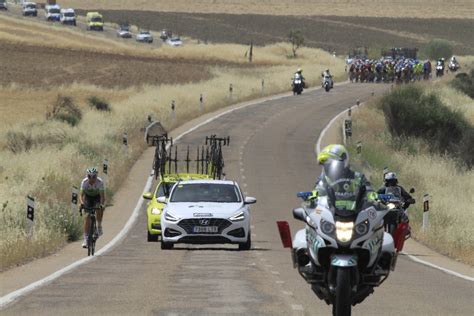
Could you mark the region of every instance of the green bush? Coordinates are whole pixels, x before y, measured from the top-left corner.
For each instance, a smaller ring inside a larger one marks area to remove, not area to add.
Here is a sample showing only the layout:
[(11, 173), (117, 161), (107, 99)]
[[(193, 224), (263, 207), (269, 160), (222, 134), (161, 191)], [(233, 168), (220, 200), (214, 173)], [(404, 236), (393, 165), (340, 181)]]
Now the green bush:
[(96, 96), (93, 96), (88, 99), (88, 100), (90, 107), (97, 110), (102, 111), (111, 111), (111, 107), (109, 103), (106, 101)]
[(421, 138), (427, 142), (432, 151), (436, 151), (442, 154), (447, 154), (461, 161), (471, 167), (474, 165), (474, 155), (472, 155), (472, 149), (474, 145), (474, 128), (467, 120), (462, 113), (452, 110), (443, 104), (439, 97), (434, 93), (424, 93), (423, 87), (416, 85), (411, 85), (396, 90), (386, 95), (382, 100), (382, 106), (390, 133), (397, 139), (401, 139), (413, 137)]
[(470, 71), (470, 75), (463, 73), (457, 74), (455, 78), (450, 83), (451, 86), (469, 96), (469, 97), (474, 99), (474, 69)]
[(60, 121), (67, 123), (72, 126), (74, 126), (78, 124), (82, 118), (82, 112), (78, 106), (76, 105), (71, 97), (58, 95), (57, 99), (51, 110), (46, 114), (46, 119), (52, 119)]
[(442, 57), (446, 59), (452, 56), (453, 55), (453, 51), (452, 46), (448, 41), (440, 39), (433, 39), (425, 45), (426, 46), (422, 49), (422, 53), (427, 57), (431, 59), (438, 59)]

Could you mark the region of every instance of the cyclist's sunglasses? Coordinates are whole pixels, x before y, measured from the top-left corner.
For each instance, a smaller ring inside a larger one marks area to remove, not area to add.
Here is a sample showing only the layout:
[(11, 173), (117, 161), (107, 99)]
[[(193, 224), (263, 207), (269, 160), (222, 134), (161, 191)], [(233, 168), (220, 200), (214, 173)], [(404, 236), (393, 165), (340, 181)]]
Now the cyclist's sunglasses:
[(95, 179), (98, 177), (95, 175), (88, 175), (88, 177), (87, 175), (88, 179)]

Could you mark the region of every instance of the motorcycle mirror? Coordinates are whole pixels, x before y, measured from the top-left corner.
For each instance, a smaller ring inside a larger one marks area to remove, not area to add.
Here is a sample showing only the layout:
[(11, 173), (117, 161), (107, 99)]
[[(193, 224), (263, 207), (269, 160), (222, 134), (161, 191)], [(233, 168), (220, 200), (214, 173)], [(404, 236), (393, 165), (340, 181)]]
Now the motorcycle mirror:
[(297, 194), (297, 198), (298, 197), (304, 200), (305, 202), (308, 198), (308, 197), (312, 195), (312, 192), (298, 192)]
[(412, 194), (415, 193), (415, 189), (413, 188), (411, 188), (409, 192), (410, 193)]
[(293, 217), (298, 220), (305, 222), (306, 222), (306, 213), (303, 208), (295, 208), (297, 209), (293, 209)]

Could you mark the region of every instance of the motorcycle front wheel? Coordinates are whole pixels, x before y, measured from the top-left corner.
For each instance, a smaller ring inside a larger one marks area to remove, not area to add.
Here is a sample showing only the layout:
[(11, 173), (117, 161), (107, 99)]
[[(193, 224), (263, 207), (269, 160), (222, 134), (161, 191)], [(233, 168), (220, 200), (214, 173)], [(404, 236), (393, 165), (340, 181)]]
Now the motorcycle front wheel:
[(352, 290), (351, 285), (351, 269), (347, 268), (340, 268), (337, 270), (336, 285), (336, 292), (334, 304), (333, 309), (333, 316), (351, 316), (351, 294)]

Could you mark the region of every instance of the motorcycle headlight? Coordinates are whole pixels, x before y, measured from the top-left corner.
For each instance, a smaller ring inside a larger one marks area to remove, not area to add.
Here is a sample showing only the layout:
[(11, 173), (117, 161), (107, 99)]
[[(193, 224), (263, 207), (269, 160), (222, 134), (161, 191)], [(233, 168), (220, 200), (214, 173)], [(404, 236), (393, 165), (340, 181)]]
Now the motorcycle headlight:
[(335, 228), (334, 224), (330, 223), (331, 222), (326, 221), (323, 219), (322, 218), (320, 224), (321, 230), (322, 232), (327, 235), (331, 235), (334, 233), (335, 229)]
[(342, 222), (336, 221), (336, 235), (337, 239), (341, 242), (347, 242), (351, 240), (352, 239), (354, 224), (353, 222)]
[(151, 214), (158, 215), (162, 214), (161, 213), (161, 210), (156, 208), (153, 208), (151, 212)]
[(366, 235), (369, 229), (369, 222), (367, 221), (365, 221), (359, 224), (355, 227), (355, 232), (356, 230), (357, 235), (361, 236)]
[(243, 221), (245, 219), (245, 215), (243, 211), (241, 211), (237, 213), (233, 216), (228, 219), (235, 222), (239, 221)]
[(180, 218), (175, 215), (172, 213), (168, 211), (167, 211), (165, 215), (165, 219), (168, 221), (175, 222), (177, 222)]
[(387, 205), (388, 209), (391, 209), (389, 210), (396, 208), (396, 205), (393, 203), (388, 203)]

